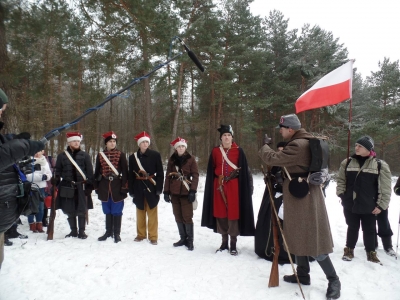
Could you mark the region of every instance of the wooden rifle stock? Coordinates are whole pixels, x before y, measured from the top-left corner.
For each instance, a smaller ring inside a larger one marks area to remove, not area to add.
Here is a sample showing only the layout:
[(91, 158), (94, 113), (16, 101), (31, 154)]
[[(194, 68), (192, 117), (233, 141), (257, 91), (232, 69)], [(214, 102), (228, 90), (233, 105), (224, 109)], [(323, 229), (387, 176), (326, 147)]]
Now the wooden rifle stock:
[[(56, 185), (53, 185), (52, 188), (52, 196), (50, 218), (47, 229), (47, 240), (53, 240), (54, 230), (54, 223), (56, 215), (56, 201), (57, 189)], [(52, 175), (54, 179), (55, 177), (55, 166), (54, 166), (52, 161), (50, 161), (53, 170), (53, 174)]]

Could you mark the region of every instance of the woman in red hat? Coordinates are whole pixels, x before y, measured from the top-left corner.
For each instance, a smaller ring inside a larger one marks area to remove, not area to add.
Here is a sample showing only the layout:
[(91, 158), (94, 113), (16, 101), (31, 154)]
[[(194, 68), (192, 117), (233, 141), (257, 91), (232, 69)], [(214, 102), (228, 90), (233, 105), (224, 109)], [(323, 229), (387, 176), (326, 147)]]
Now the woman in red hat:
[(124, 206), (124, 200), (127, 196), (128, 190), (128, 167), (125, 153), (122, 152), (116, 148), (117, 140), (117, 135), (112, 131), (102, 134), (106, 147), (103, 152), (99, 153), (96, 158), (94, 186), (99, 198), (102, 202), (102, 208), (106, 218), (106, 231), (104, 235), (98, 238), (99, 241), (104, 241), (109, 237), (114, 237), (114, 242), (117, 243), (121, 241), (120, 235), (121, 227), (122, 213)]
[(198, 168), (195, 158), (187, 152), (187, 141), (179, 137), (169, 144), (174, 147), (175, 151), (170, 158), (168, 162), (165, 182), (164, 187), (164, 200), (169, 203), (172, 202), (173, 213), (177, 224), (180, 237), (179, 241), (173, 244), (174, 247), (182, 246), (184, 245), (188, 247), (188, 250), (192, 251), (194, 247), (193, 244), (193, 202), (195, 201), (199, 177)]

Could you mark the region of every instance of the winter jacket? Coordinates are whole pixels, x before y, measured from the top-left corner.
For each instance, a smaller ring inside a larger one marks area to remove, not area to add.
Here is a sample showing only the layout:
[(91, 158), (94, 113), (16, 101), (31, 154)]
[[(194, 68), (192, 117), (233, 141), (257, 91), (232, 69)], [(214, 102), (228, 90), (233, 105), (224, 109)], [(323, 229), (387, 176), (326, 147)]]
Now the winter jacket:
[[(113, 202), (117, 202), (122, 201), (127, 197), (128, 189), (128, 167), (127, 160), (125, 154), (117, 149), (114, 149), (110, 151), (105, 150), (103, 152), (118, 172), (120, 176), (116, 176), (116, 175), (109, 166), (101, 154), (98, 154), (96, 158), (95, 172), (94, 179), (95, 177), (94, 186), (95, 190), (97, 190), (99, 200), (107, 202), (110, 195)], [(110, 176), (113, 180), (109, 180)]]
[(357, 214), (370, 214), (378, 206), (385, 211), (389, 205), (391, 194), (391, 173), (388, 165), (385, 161), (381, 160), (381, 165), (380, 172), (378, 172), (378, 164), (376, 158), (371, 156), (364, 163), (361, 168), (356, 155), (353, 155), (350, 159), (349, 165), (347, 167), (347, 171), (345, 170), (348, 160), (344, 159), (341, 163), (337, 179), (337, 189), (336, 193), (342, 200), (343, 207)]
[[(69, 146), (67, 150), (80, 168), (87, 178), (85, 184), (83, 178), (79, 171), (75, 167), (64, 152), (60, 153), (57, 157), (55, 174), (57, 178), (63, 178), (59, 185), (59, 190), (56, 201), (56, 208), (59, 209), (61, 208), (65, 214), (71, 214), (76, 213), (80, 214), (85, 213), (87, 209), (93, 209), (93, 204), (91, 196), (91, 192), (93, 188), (93, 166), (89, 155), (85, 152), (79, 149), (72, 152)], [(63, 187), (75, 187), (75, 194), (74, 196), (76, 203), (72, 206), (70, 199), (61, 197)], [(78, 183), (76, 185), (72, 185), (72, 182)]]
[(129, 193), (134, 196), (133, 200), (138, 209), (144, 210), (144, 197), (151, 209), (157, 206), (159, 201), (159, 196), (162, 192), (164, 179), (164, 174), (161, 157), (159, 152), (149, 149), (148, 149), (142, 154), (140, 149), (136, 152), (142, 166), (149, 176), (152, 175), (156, 185), (155, 185), (149, 180), (137, 180), (135, 173), (139, 174), (140, 169), (133, 154), (129, 156), (129, 169), (128, 173), (129, 189)]
[[(289, 184), (290, 180), (284, 175), (283, 188), (284, 210), (285, 221), (284, 222), (284, 232), (287, 243), (290, 253), (300, 256), (316, 256), (333, 252), (333, 243), (329, 221), (324, 198), (320, 186), (314, 185), (309, 185), (309, 194), (300, 199), (293, 196), (289, 191)], [(282, 151), (275, 151), (265, 144), (260, 150), (258, 154), (267, 165), (285, 167), (290, 175), (302, 174), (308, 176), (303, 171), (309, 167), (311, 160), (311, 155), (308, 138), (309, 139), (314, 137), (308, 133), (303, 129), (298, 129)]]
[(181, 195), (186, 196), (189, 192), (181, 180), (176, 176), (168, 176), (172, 172), (178, 172), (176, 167), (178, 167), (179, 172), (185, 176), (191, 183), (188, 188), (196, 193), (199, 179), (198, 167), (195, 158), (186, 151), (180, 158), (176, 151), (170, 158), (168, 162), (166, 173), (164, 188), (164, 193), (172, 195)]
[[(40, 165), (40, 170), (36, 170), (32, 173), (26, 175), (28, 181), (32, 181), (37, 184), (40, 188), (46, 188), (47, 186), (47, 181), (51, 180), (52, 174), (49, 165), (45, 156), (43, 156), (39, 158), (35, 158), (35, 160), (34, 164), (36, 165)], [(46, 175), (46, 179), (43, 179), (43, 175)]]

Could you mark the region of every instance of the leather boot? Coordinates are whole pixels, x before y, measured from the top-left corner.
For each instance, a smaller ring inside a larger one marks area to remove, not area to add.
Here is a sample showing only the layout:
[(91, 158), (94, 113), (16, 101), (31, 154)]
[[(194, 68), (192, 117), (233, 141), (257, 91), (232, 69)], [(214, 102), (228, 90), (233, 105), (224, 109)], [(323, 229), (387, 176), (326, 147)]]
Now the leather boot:
[(238, 254), (238, 252), (236, 248), (237, 238), (237, 236), (231, 236), (230, 243), (230, 254), (234, 256), (237, 256)]
[(186, 229), (187, 237), (187, 247), (189, 251), (193, 251), (194, 247), (193, 243), (194, 239), (194, 224), (184, 224)]
[(38, 231), (36, 227), (36, 223), (30, 223), (29, 226), (30, 230), (35, 233), (39, 232)]
[(178, 242), (174, 243), (173, 244), (174, 247), (179, 247), (185, 245), (187, 245), (187, 234), (185, 228), (185, 224), (178, 222), (177, 223), (178, 229), (180, 237), (180, 240)]
[(78, 223), (79, 229), (78, 238), (82, 239), (86, 239), (88, 237), (85, 233), (85, 216), (78, 216)]
[(40, 222), (37, 222), (36, 225), (37, 232), (42, 233), (44, 233), (43, 226), (44, 225)]
[(113, 235), (112, 231), (113, 223), (113, 216), (111, 214), (107, 214), (105, 215), (106, 217), (105, 224), (106, 231), (104, 235), (98, 238), (98, 241), (105, 241), (108, 237), (112, 237)]
[(7, 246), (12, 246), (13, 244), (14, 243), (9, 240), (7, 235), (5, 233), (4, 238), (4, 245)]
[[(297, 267), (296, 269), (297, 275), (301, 284), (306, 285), (310, 285), (310, 274), (309, 276), (310, 268), (309, 263), (308, 256), (295, 256)], [(297, 283), (297, 279), (295, 274), (291, 275), (285, 275), (283, 278), (285, 282), (293, 283)]]
[(75, 216), (71, 217), (67, 217), (69, 218), (67, 219), (70, 226), (71, 231), (67, 236), (66, 234), (65, 238), (70, 237), (76, 237), (78, 236), (77, 229), (77, 221)]
[(114, 234), (114, 242), (117, 243), (121, 241), (120, 232), (121, 230), (122, 216), (113, 216), (113, 220)]
[(326, 295), (327, 299), (338, 299), (340, 296), (341, 284), (338, 276), (337, 275), (329, 256), (323, 260), (318, 262), (325, 274), (327, 279), (329, 281)]
[(228, 240), (228, 234), (222, 234), (222, 243), (219, 249), (215, 250), (217, 251), (215, 252), (227, 250), (229, 251)]

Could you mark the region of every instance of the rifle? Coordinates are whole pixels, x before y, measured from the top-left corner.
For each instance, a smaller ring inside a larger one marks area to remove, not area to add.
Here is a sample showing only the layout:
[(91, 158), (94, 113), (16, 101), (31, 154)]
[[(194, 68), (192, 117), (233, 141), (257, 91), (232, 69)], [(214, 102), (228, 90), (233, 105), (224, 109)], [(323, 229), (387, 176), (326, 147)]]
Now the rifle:
[(272, 198), (271, 187), (272, 189), (271, 178), (271, 166), (267, 166), (267, 175), (262, 164), (262, 170), (267, 187), (269, 192), (271, 207), (271, 216), (273, 236), (273, 241), (274, 245), (272, 251), (274, 255), (270, 275), (268, 287), (275, 287), (279, 286), (279, 277), (278, 260), (280, 251), (278, 225), (278, 221), (276, 215), (274, 214), (275, 206), (274, 199)]
[[(49, 223), (47, 229), (47, 240), (53, 240), (54, 228), (54, 223), (56, 215), (56, 208), (55, 210), (56, 204), (56, 199), (57, 189), (56, 185), (53, 185), (52, 188), (51, 197), (52, 195), (51, 207), (50, 218)], [(55, 167), (53, 164), (52, 158), (51, 160), (50, 158), (50, 162), (52, 169), (52, 175), (54, 179), (55, 177)]]
[[(283, 231), (281, 224), (279, 220), (272, 194), (271, 174), (270, 171), (271, 167), (267, 165), (269, 172), (267, 179), (267, 186), (270, 198), (271, 208), (272, 208), (271, 213), (273, 216), (276, 223), (279, 227), (282, 236), (283, 242), (285, 246), (288, 253), (288, 257), (290, 261), (292, 268), (297, 280), (303, 299), (305, 299), (305, 297), (296, 271), (290, 253)], [(271, 273), (270, 278), (269, 287), (274, 287), (279, 285), (278, 261), (279, 251), (278, 254), (275, 250), (273, 264), (271, 268)], [(275, 239), (278, 243), (277, 234), (275, 236), (275, 232), (278, 233), (274, 227), (274, 248), (275, 246)], [(262, 165), (261, 167), (265, 177), (264, 169)], [(280, 250), (279, 244), (277, 243), (279, 250)], [(273, 265), (276, 260), (275, 266)]]

